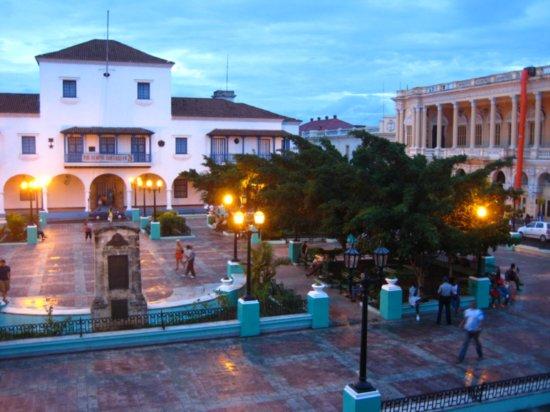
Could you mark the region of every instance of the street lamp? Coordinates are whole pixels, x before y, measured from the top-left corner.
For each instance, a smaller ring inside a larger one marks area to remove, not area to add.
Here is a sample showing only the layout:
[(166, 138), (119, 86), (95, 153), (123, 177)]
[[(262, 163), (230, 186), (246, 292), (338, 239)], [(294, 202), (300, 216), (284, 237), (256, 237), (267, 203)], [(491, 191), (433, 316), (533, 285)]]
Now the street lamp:
[(145, 184), (147, 189), (148, 190), (153, 192), (153, 216), (152, 218), (153, 222), (156, 222), (156, 214), (157, 216), (156, 209), (156, 193), (158, 189), (159, 193), (163, 185), (163, 181), (161, 179), (157, 179), (154, 183), (152, 179), (148, 179)]
[[(367, 354), (368, 326), (368, 295), (370, 284), (370, 279), (366, 271), (362, 279), (363, 292), (362, 313), (361, 332), (360, 362), (358, 382), (353, 387), (358, 393), (373, 391), (374, 387), (367, 381)], [(379, 247), (373, 251), (374, 262), (376, 267), (383, 275), (383, 270), (387, 263), (389, 252), (389, 250), (383, 247)]]
[(134, 203), (133, 208), (137, 207), (137, 179), (133, 178), (135, 177), (130, 177), (129, 180), (134, 196)]
[[(233, 254), (232, 262), (239, 262), (238, 255), (238, 246), (237, 242), (238, 234), (238, 229), (237, 231), (235, 227), (234, 230)], [(230, 210), (230, 209), (234, 202), (234, 199), (232, 195), (228, 193), (224, 195), (222, 200), (225, 207), (229, 214)]]
[(26, 192), (29, 202), (30, 220), (30, 224), (34, 224), (33, 203), (34, 199), (36, 203), (36, 209), (38, 213), (38, 206), (37, 191), (40, 190), (40, 184), (35, 179), (28, 181), (22, 181), (20, 185), (21, 190)]
[[(348, 293), (350, 298), (353, 298), (352, 290), (353, 284), (353, 278), (358, 265), (360, 254), (358, 250), (354, 247), (354, 243), (351, 243), (349, 248), (344, 252), (344, 265), (348, 272)], [(352, 235), (348, 236), (348, 240), (349, 239)]]
[(246, 294), (244, 298), (245, 301), (255, 300), (253, 299), (251, 291), (251, 247), (252, 227), (254, 226), (259, 227), (265, 223), (265, 214), (259, 210), (254, 212), (250, 211), (246, 212), (238, 211), (233, 214), (233, 222), (236, 227), (241, 229), (246, 236), (247, 240), (247, 260), (246, 283)]
[[(474, 208), (474, 212), (475, 216), (479, 221), (483, 222), (487, 219), (489, 215), (489, 211), (487, 207), (483, 205), (476, 205)], [(482, 264), (481, 260), (482, 258), (482, 254), (486, 251), (482, 249), (478, 251), (476, 258), (476, 275), (479, 276), (484, 275), (480, 272), (482, 272)]]

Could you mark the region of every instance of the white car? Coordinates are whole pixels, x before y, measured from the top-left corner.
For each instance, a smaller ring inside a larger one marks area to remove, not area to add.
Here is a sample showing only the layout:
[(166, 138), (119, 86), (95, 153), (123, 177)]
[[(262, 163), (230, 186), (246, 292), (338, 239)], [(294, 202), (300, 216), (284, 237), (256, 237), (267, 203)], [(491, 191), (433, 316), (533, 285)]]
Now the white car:
[(524, 226), (519, 228), (518, 231), (522, 238), (524, 237), (529, 238), (534, 238), (538, 239), (542, 242), (544, 242), (548, 239), (550, 239), (550, 222), (534, 221)]

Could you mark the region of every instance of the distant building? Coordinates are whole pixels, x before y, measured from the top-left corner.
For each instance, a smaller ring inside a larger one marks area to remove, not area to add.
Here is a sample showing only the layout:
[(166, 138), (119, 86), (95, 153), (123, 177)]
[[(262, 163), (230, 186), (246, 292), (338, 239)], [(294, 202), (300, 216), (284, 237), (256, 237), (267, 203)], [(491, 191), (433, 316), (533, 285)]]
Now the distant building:
[(394, 142), (396, 141), (396, 116), (384, 116), (379, 122), (378, 130), (374, 134), (380, 137), (382, 137)]

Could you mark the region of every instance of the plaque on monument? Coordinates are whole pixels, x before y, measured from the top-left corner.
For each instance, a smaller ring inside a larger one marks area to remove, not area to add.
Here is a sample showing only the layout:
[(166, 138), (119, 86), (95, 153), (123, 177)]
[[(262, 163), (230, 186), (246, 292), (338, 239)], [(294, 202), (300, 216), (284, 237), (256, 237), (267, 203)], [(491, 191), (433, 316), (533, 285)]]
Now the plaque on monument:
[(109, 290), (120, 289), (128, 289), (129, 285), (128, 257), (127, 255), (126, 255), (113, 255), (108, 257), (108, 276)]
[(128, 317), (128, 300), (124, 299), (119, 299), (121, 300), (112, 300), (111, 303), (111, 318), (115, 320), (120, 319), (127, 319)]

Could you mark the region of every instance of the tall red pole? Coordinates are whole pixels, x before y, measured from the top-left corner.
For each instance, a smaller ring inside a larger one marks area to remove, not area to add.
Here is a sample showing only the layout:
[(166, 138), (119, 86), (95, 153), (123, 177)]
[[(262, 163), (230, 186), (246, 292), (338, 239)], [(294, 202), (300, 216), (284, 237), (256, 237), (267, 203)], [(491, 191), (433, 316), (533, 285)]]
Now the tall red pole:
[(517, 155), (516, 172), (514, 182), (514, 189), (521, 189), (522, 185), (522, 180), (524, 157), (525, 133), (525, 128), (527, 109), (527, 83), (529, 75), (528, 69), (524, 68), (521, 73), (520, 106), (520, 114), (518, 132)]

